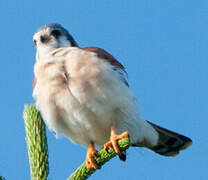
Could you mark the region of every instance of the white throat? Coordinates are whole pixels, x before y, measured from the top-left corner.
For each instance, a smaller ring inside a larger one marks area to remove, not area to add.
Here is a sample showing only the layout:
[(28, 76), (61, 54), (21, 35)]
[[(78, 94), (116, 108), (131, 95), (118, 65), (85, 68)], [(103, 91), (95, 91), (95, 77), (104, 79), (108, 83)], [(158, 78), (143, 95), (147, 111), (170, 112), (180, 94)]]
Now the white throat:
[(42, 45), (42, 46), (37, 47), (36, 58), (37, 59), (39, 59), (47, 56), (51, 54), (50, 53), (54, 51), (55, 49), (63, 47), (71, 47), (72, 45), (70, 41), (65, 38), (67, 37), (63, 36), (58, 39), (58, 40), (50, 42), (51, 43), (45, 46)]
[(36, 60), (38, 60), (39, 59), (47, 56), (56, 49), (58, 49), (56, 47), (44, 46), (46, 47), (41, 47), (37, 48), (36, 55)]

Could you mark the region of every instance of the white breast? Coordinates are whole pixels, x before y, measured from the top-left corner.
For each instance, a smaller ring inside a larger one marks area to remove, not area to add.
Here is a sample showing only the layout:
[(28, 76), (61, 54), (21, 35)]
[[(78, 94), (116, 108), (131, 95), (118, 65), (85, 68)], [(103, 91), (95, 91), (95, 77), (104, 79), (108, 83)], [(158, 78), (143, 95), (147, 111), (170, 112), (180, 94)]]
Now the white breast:
[(40, 111), (48, 127), (57, 134), (63, 134), (74, 142), (87, 146), (93, 141), (99, 146), (101, 146), (109, 139), (110, 133), (110, 125), (114, 124), (118, 133), (128, 130), (129, 131), (132, 142), (142, 142), (144, 139), (155, 145), (158, 138), (157, 134), (151, 126), (139, 117), (138, 109), (134, 97), (129, 89), (121, 80), (120, 74), (106, 61), (99, 58), (93, 53), (82, 50), (78, 48), (62, 48), (55, 50), (50, 56), (38, 60), (35, 65), (35, 76), (37, 79), (37, 83), (33, 93), (37, 107)]

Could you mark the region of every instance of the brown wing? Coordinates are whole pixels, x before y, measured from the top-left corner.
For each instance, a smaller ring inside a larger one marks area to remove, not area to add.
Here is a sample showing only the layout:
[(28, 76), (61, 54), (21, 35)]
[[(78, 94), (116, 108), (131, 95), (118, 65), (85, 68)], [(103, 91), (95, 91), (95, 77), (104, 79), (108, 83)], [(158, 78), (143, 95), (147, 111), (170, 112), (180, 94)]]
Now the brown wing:
[[(127, 74), (123, 65), (118, 61), (110, 54), (104, 50), (100, 48), (94, 47), (85, 47), (87, 48), (82, 48), (83, 50), (96, 53), (98, 57), (103, 59), (107, 61), (114, 67), (115, 67), (115, 70), (120, 70), (120, 72), (124, 72), (125, 75), (127, 75)], [(121, 74), (122, 78), (122, 80), (128, 87), (128, 84), (125, 77), (123, 77), (125, 76)]]
[(104, 50), (100, 48), (94, 47), (85, 47), (87, 48), (82, 48), (82, 49), (87, 51), (94, 52), (98, 55), (97, 56), (108, 61), (110, 64), (118, 68), (124, 70), (122, 71), (126, 72), (124, 66), (118, 61), (110, 54)]
[(33, 85), (33, 90), (35, 88), (37, 80), (35, 77), (33, 80), (32, 87)]

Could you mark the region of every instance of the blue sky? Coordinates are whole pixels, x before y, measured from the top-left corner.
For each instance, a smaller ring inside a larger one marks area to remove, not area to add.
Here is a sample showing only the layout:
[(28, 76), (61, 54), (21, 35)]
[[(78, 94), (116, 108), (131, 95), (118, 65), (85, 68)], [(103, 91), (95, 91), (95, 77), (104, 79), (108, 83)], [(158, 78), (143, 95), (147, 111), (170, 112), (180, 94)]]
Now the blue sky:
[[(8, 179), (15, 179), (24, 180), (29, 179), (29, 167), (25, 139), (24, 123), (22, 117), (24, 104), (33, 104), (32, 93), (33, 66), (35, 62), (35, 51), (32, 41), (32, 35), (41, 25), (52, 22), (58, 22), (69, 30), (81, 47), (92, 46), (99, 46), (113, 54), (126, 68), (129, 75), (129, 84), (139, 102), (142, 117), (160, 125), (181, 133), (192, 138), (194, 142), (193, 146), (174, 158), (163, 157), (144, 149), (129, 148), (127, 160), (124, 164), (115, 158), (94, 174), (91, 179), (101, 179), (162, 180), (180, 180), (185, 179), (194, 180), (198, 179), (203, 180), (207, 179), (208, 145), (208, 137), (207, 133), (208, 119), (207, 115), (208, 89), (207, 79), (208, 75), (208, 9), (208, 1), (204, 0), (177, 0), (173, 1), (169, 0), (117, 0), (113, 1), (107, 0), (97, 1), (93, 0), (77, 1), (68, 0), (56, 1), (42, 0), (30, 1), (26, 0), (18, 1), (8, 1), (4, 0), (0, 2), (1, 41), (0, 46), (1, 51), (0, 82), (0, 109), (1, 115), (0, 138), (0, 174)], [(50, 172), (49, 179), (66, 179), (73, 170), (85, 160), (86, 149), (79, 145), (75, 145), (63, 137), (57, 140), (51, 132), (47, 132), (48, 136)]]

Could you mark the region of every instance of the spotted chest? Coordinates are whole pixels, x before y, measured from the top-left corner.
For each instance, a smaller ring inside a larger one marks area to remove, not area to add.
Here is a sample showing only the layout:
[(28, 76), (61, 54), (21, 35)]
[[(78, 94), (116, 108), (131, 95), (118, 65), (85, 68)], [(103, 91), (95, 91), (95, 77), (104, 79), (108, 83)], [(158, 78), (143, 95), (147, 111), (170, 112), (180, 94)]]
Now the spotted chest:
[[(92, 140), (100, 144), (106, 141), (110, 133), (110, 125), (111, 125), (118, 107), (118, 103), (112, 103), (113, 96), (118, 95), (111, 86), (115, 86), (114, 81), (111, 76), (115, 77), (110, 73), (115, 73), (112, 67), (104, 61), (102, 61), (93, 53), (74, 50), (67, 53), (65, 52), (66, 57), (58, 56), (56, 52), (48, 63), (36, 63), (35, 68), (35, 75), (37, 80), (33, 95), (36, 101), (36, 104), (50, 129), (54, 131), (58, 134), (61, 133), (65, 135), (75, 142), (83, 144), (86, 144)], [(83, 140), (83, 142), (79, 142)]]

